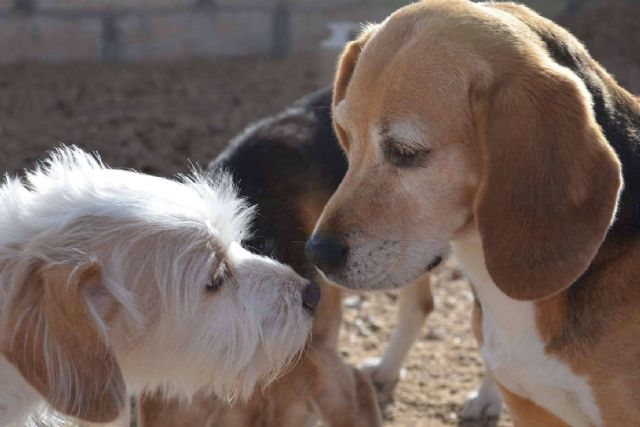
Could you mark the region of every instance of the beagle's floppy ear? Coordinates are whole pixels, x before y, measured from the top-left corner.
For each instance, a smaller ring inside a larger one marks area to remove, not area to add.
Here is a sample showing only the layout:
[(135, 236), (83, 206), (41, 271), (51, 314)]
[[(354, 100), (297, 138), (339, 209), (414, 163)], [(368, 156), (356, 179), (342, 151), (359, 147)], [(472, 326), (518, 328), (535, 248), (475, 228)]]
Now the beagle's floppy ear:
[[(346, 95), (347, 88), (355, 69), (360, 53), (377, 28), (375, 25), (371, 25), (363, 31), (361, 35), (355, 40), (348, 43), (343, 51), (339, 60), (335, 77), (333, 91), (332, 108), (335, 108)], [(341, 144), (345, 144), (347, 140), (342, 129), (334, 122), (334, 127)]]
[(488, 270), (497, 286), (509, 297), (520, 300), (536, 300), (550, 296), (567, 288), (585, 271), (595, 256), (614, 217), (621, 185), (621, 165), (594, 118), (591, 107), (591, 99), (582, 82), (570, 72), (554, 64), (544, 64), (531, 71), (521, 71), (498, 82), (488, 89), (475, 88), (472, 92), (472, 108), (479, 130), (482, 171), (475, 207), (475, 213)]
[(13, 294), (11, 311), (7, 316), (3, 334), (2, 351), (7, 360), (15, 366), (21, 374), (47, 401), (53, 409), (81, 420), (96, 423), (105, 423), (117, 419), (126, 408), (127, 394), (122, 374), (112, 351), (106, 343), (103, 330), (98, 326), (96, 308), (90, 305), (89, 294), (100, 292), (101, 270), (94, 262), (76, 267), (30, 265), (26, 273), (26, 282)]

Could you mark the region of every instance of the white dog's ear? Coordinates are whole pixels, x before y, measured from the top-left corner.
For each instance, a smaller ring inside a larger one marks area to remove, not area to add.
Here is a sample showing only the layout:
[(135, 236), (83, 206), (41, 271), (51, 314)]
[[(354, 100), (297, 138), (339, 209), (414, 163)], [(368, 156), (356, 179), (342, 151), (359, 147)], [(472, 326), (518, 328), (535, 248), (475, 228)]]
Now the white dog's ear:
[(594, 117), (588, 92), (579, 79), (560, 67), (547, 65), (528, 68), (520, 64), (518, 70), (489, 88), (480, 85), (472, 94), (473, 110), (479, 130), (482, 171), (475, 212), (488, 270), (496, 284), (506, 295), (519, 300), (536, 300), (550, 296), (567, 288), (586, 270), (600, 247), (614, 216), (621, 185), (621, 165), (615, 153), (608, 143)]
[(24, 282), (12, 300), (11, 312), (6, 319), (2, 349), (4, 355), (19, 371), (22, 375), (48, 402), (55, 410), (88, 422), (103, 423), (115, 420), (126, 407), (127, 394), (123, 378), (115, 357), (105, 340), (104, 332), (99, 326), (98, 316), (89, 299), (89, 294), (102, 284), (101, 269), (96, 263), (88, 263), (74, 268), (59, 266), (31, 266)]

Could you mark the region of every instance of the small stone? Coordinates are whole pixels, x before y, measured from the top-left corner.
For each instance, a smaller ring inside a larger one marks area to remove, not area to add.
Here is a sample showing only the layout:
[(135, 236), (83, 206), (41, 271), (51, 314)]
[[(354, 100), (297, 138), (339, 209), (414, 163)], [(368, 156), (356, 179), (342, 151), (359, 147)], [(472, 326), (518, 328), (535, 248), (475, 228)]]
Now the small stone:
[(369, 329), (373, 332), (379, 332), (382, 328), (382, 327), (379, 321), (375, 318), (371, 316), (369, 316), (368, 318), (367, 316), (367, 321), (369, 324)]
[(444, 329), (437, 327), (439, 328), (434, 328), (430, 329), (426, 336), (426, 339), (432, 341), (440, 341), (445, 337), (446, 333)]
[(359, 308), (362, 304), (363, 300), (361, 296), (357, 295), (353, 295), (344, 299), (343, 304), (345, 307), (350, 308)]

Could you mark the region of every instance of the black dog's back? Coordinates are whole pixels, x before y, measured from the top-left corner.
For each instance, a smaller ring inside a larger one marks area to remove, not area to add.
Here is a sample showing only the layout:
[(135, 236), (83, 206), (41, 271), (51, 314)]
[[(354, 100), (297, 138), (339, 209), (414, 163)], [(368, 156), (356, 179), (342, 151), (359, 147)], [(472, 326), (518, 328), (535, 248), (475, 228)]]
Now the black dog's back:
[(309, 276), (312, 271), (303, 253), (304, 243), (309, 236), (324, 206), (339, 184), (346, 172), (347, 162), (334, 134), (331, 121), (331, 89), (325, 89), (305, 97), (278, 115), (261, 121), (247, 128), (242, 134), (235, 138), (210, 166), (212, 173), (222, 168), (231, 172), (242, 196), (257, 207), (257, 215), (253, 225), (253, 238), (247, 242), (247, 248), (275, 258), (282, 262), (291, 265), (298, 273)]

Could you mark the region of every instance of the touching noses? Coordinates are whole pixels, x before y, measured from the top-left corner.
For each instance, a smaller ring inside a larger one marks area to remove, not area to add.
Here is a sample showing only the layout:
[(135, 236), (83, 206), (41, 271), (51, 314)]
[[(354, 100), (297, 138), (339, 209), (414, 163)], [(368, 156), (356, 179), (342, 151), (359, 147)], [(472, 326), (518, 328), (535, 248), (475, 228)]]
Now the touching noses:
[(305, 246), (305, 254), (312, 263), (325, 273), (329, 273), (341, 267), (346, 257), (348, 249), (346, 245), (337, 239), (331, 238), (314, 233)]

